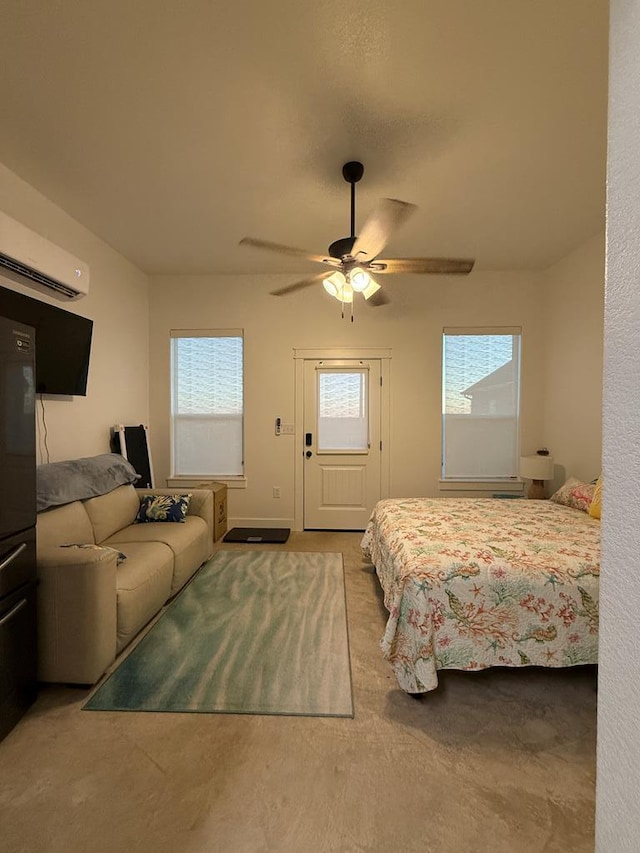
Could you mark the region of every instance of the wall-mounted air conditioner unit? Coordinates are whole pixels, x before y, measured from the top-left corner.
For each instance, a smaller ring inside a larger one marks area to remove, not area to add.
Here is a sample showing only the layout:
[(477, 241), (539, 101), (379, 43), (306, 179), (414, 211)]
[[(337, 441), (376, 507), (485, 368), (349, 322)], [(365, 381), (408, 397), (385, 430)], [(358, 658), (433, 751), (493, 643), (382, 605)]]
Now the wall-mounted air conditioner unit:
[(18, 282), (27, 284), (41, 291), (65, 300), (77, 299), (87, 294), (89, 287), (89, 266), (61, 248), (0, 211), (0, 273)]

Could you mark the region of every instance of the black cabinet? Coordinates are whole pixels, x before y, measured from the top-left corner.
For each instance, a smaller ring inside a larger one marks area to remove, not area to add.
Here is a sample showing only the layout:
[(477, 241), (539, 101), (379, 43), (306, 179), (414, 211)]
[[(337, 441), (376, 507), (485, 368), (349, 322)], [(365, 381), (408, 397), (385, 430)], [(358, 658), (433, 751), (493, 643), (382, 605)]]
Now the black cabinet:
[(35, 484), (36, 480), (35, 439), (35, 334), (33, 328), (0, 317), (0, 739), (10, 731), (36, 697), (37, 659), (35, 525), (36, 517)]
[(0, 740), (13, 728), (36, 698), (37, 692), (36, 582), (31, 582), (19, 588), (9, 595), (0, 600)]

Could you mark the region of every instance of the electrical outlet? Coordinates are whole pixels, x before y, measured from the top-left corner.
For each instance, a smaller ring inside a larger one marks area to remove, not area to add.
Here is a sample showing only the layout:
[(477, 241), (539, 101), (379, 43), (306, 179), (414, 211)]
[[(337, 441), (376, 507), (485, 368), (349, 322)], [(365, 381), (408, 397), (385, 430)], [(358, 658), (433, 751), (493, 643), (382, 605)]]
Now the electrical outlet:
[(274, 486), (273, 489), (273, 498), (278, 499), (281, 497), (281, 490), (279, 486)]

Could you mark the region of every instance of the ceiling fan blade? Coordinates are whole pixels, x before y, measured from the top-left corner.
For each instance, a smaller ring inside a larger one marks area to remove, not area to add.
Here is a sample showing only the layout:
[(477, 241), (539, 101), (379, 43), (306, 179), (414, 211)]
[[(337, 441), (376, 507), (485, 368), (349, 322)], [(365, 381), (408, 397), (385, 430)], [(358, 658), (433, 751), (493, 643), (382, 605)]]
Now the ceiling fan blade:
[[(470, 274), (475, 262), (473, 259), (435, 258), (407, 258), (405, 259), (377, 259), (369, 268), (376, 274), (402, 273), (433, 274)], [(382, 268), (377, 268), (379, 263)]]
[(273, 291), (272, 290), (270, 295), (279, 296), (286, 295), (313, 285), (317, 283), (326, 277), (327, 273), (323, 272), (296, 282)]
[(314, 254), (303, 250), (273, 242), (249, 237), (245, 237), (240, 240), (239, 244), (256, 248), (264, 249), (296, 257), (304, 258), (311, 261), (324, 264), (333, 267), (340, 267), (340, 259), (332, 258), (328, 256)]
[(359, 261), (363, 262), (373, 260), (382, 250), (395, 230), (406, 221), (411, 214), (417, 209), (415, 205), (394, 199), (382, 199), (372, 213), (365, 222), (353, 247), (351, 254)]

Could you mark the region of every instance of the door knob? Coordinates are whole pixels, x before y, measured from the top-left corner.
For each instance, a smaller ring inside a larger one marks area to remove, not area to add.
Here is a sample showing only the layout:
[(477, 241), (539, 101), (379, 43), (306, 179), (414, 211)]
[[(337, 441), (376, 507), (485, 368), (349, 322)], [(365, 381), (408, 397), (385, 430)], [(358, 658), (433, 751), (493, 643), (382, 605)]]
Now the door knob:
[(309, 458), (313, 455), (311, 450), (307, 450), (305, 455), (306, 455), (307, 458)]

